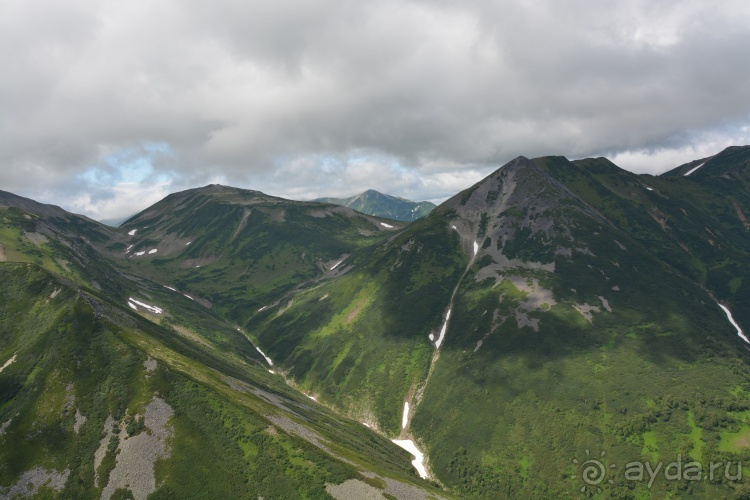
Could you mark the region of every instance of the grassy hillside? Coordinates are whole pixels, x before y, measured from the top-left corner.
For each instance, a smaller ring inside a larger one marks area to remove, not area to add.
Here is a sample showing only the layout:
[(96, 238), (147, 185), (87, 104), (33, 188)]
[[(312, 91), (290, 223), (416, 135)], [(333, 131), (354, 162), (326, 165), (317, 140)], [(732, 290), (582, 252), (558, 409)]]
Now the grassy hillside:
[(446, 238), (443, 220), (428, 218), (417, 222), (385, 243), (358, 253), (347, 262), (352, 269), (342, 276), (323, 284), (300, 290), (288, 299), (255, 315), (245, 326), (280, 365), (289, 368), (288, 374), (304, 390), (395, 437), (399, 434), (404, 399), (413, 397), (428, 373), (433, 351), (427, 339), (430, 332), (440, 326), (443, 310), (465, 263), (457, 236)]
[(604, 158), (569, 162), (561, 157), (539, 160), (540, 164), (605, 218), (609, 224), (628, 233), (642, 248), (678, 273), (708, 290), (715, 299), (730, 306), (738, 320), (750, 331), (750, 308), (744, 307), (750, 297), (750, 226), (744, 214), (750, 210), (750, 170), (744, 175), (739, 174), (746, 159), (736, 158), (738, 151), (731, 149), (712, 158), (712, 165), (723, 165), (724, 171), (714, 171), (716, 175), (700, 177), (668, 177), (638, 176), (620, 169)]
[(291, 292), (301, 284), (340, 273), (346, 265), (336, 266), (356, 250), (387, 237), (401, 225), (393, 222), (385, 223), (376, 218), (363, 215), (349, 209), (328, 204), (293, 202), (267, 196), (261, 193), (216, 186), (174, 194), (125, 223), (119, 231), (117, 241), (106, 246), (115, 265), (128, 272), (145, 275), (187, 294), (225, 316), (242, 323), (256, 311)]
[[(384, 493), (406, 491), (421, 498), (437, 490), (417, 478), (407, 453), (355, 421), (340, 417), (290, 388), (279, 374), (273, 371), (246, 337), (197, 302), (145, 278), (119, 273), (103, 259), (84, 261), (85, 251), (72, 253), (71, 235), (61, 231), (62, 224), (30, 210), (3, 208), (2, 242), (5, 262), (0, 263), (0, 436), (0, 495), (14, 496), (19, 492), (80, 498), (98, 497), (187, 498), (198, 494), (214, 498), (330, 498), (327, 488), (351, 481)], [(98, 272), (109, 278), (90, 281)], [(30, 235), (46, 233), (45, 240)]]

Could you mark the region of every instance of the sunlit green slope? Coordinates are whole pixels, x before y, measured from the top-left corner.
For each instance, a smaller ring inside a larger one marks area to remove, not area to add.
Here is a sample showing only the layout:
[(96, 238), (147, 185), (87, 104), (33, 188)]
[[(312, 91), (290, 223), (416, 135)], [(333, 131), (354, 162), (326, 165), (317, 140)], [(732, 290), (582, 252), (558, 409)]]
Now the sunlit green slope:
[(81, 224), (110, 238), (117, 238), (94, 223), (66, 213), (49, 214), (38, 206), (5, 196), (4, 200), (16, 206), (0, 208), (0, 243), (3, 249), (0, 280), (0, 496), (24, 493), (71, 498), (115, 497), (156, 498), (329, 498), (339, 484), (423, 498), (439, 491), (417, 478), (407, 453), (355, 421), (338, 416), (289, 387), (241, 332), (195, 301), (152, 280), (118, 272), (76, 231), (69, 231), (70, 224)]

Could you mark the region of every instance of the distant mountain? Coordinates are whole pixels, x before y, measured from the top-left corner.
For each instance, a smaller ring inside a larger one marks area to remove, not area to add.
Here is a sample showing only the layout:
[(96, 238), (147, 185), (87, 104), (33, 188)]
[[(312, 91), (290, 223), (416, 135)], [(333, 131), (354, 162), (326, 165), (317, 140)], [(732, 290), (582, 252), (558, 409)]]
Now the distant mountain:
[(369, 190), (349, 198), (319, 198), (313, 201), (328, 203), (345, 206), (366, 214), (401, 221), (413, 221), (426, 216), (435, 208), (434, 204), (428, 201), (416, 202), (378, 192), (374, 190)]
[[(91, 497), (143, 486), (121, 481), (134, 454), (161, 458), (153, 464), (155, 497), (183, 498), (210, 489), (210, 496), (358, 498), (382, 493), (399, 498), (432, 495), (461, 498), (567, 498), (579, 495), (620, 498), (679, 497), (727, 498), (749, 496), (750, 487), (725, 475), (725, 464), (750, 461), (750, 344), (739, 334), (750, 332), (750, 193), (745, 146), (715, 154), (691, 175), (636, 175), (603, 158), (518, 157), (434, 209), (429, 216), (407, 223), (386, 220), (335, 204), (290, 201), (247, 190), (214, 185), (172, 194), (114, 229), (42, 204), (0, 193), (0, 323), (0, 489), (7, 497), (40, 479), (66, 497)], [(648, 462), (649, 471), (676, 461), (723, 465), (715, 481), (625, 476), (626, 464)], [(414, 467), (435, 482), (420, 481), (406, 454), (387, 440), (414, 451)], [(604, 477), (592, 483), (589, 466), (601, 463)], [(171, 452), (155, 446), (153, 436), (168, 439)]]

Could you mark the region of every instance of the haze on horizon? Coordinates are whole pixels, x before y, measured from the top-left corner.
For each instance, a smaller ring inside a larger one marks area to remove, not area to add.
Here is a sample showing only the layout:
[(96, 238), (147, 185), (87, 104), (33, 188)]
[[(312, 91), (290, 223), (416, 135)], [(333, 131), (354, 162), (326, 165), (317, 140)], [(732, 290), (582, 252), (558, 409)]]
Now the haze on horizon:
[(378, 0), (372, 2), (268, 0), (207, 2), (166, 0), (121, 2), (84, 0), (9, 0), (0, 5), (0, 55), (6, 72), (1, 84), (0, 188), (99, 219), (120, 218), (138, 211), (172, 192), (213, 182), (254, 189), (293, 199), (351, 195), (369, 188), (414, 200), (441, 201), (517, 156), (565, 155), (570, 159), (601, 155), (634, 172), (658, 173), (691, 160), (715, 154), (728, 145), (750, 144), (750, 65), (746, 64), (750, 37), (750, 3), (734, 0), (712, 2), (624, 0), (615, 4), (587, 0), (526, 2)]

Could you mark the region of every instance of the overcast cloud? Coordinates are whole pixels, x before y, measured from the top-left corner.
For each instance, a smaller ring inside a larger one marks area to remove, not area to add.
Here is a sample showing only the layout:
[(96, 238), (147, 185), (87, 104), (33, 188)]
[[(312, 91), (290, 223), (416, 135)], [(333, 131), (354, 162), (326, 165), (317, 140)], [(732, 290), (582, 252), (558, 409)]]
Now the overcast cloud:
[(716, 152), (731, 144), (750, 144), (750, 1), (602, 1), (585, 0), (481, 1), (298, 0), (240, 1), (170, 0), (6, 0), (0, 4), (0, 55), (4, 74), (0, 82), (0, 188), (99, 218), (128, 216), (173, 191), (218, 182), (297, 199), (355, 194), (369, 187), (413, 199), (440, 200), (464, 188), (518, 155), (604, 156), (633, 171), (655, 173)]

